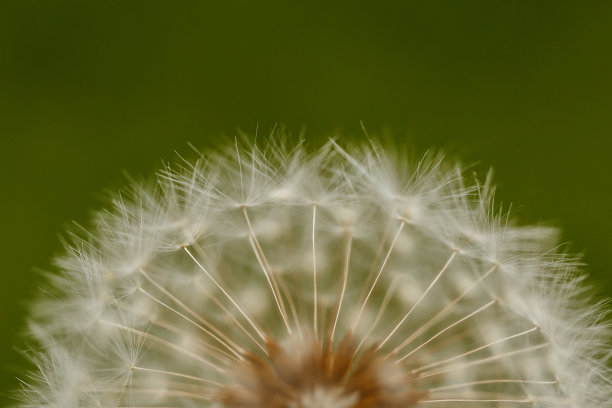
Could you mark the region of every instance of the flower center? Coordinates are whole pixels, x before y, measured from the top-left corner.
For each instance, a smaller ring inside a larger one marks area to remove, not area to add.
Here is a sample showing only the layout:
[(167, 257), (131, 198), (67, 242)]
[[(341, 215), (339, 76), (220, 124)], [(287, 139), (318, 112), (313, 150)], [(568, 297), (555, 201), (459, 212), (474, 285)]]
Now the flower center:
[(236, 367), (231, 377), (234, 384), (227, 387), (220, 395), (220, 399), (227, 408), (353, 408), (398, 407), (409, 408), (415, 406), (427, 393), (412, 388), (411, 379), (400, 367), (377, 354), (374, 348), (358, 353), (351, 336), (347, 335), (335, 348), (329, 339), (322, 343), (314, 341), (305, 344), (299, 343), (291, 347), (289, 352), (272, 340), (267, 342), (268, 353), (265, 357), (247, 354), (244, 361)]

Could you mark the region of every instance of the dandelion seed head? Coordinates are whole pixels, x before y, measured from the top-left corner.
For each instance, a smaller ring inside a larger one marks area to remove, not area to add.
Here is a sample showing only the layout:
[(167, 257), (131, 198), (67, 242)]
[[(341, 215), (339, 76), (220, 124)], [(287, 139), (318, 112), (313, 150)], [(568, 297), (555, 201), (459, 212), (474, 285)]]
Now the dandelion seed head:
[(543, 408), (612, 407), (609, 330), (605, 303), (592, 304), (578, 260), (557, 251), (555, 229), (517, 225), (495, 205), (491, 175), (481, 182), (441, 155), (429, 154), (415, 161), (389, 153), (375, 144), (363, 149), (346, 149), (333, 141), (316, 150), (274, 141), (261, 145), (235, 143), (223, 151), (165, 166), (152, 182), (135, 182), (112, 200), (110, 208), (95, 215), (92, 228), (73, 233), (42, 298), (33, 303), (30, 333), (39, 350), (31, 355), (36, 368), (23, 382), (19, 406), (48, 408), (157, 407), (293, 408), (458, 407), (508, 408), (528, 406)]

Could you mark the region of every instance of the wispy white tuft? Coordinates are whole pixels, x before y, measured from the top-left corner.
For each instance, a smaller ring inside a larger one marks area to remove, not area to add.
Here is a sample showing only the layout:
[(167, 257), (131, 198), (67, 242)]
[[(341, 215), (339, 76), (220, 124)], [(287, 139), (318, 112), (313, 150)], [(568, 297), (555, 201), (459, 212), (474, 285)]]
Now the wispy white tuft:
[[(518, 226), (494, 205), (494, 189), (489, 175), (483, 183), (465, 176), (459, 166), (440, 155), (428, 154), (416, 162), (375, 146), (349, 150), (332, 141), (316, 151), (278, 141), (261, 145), (235, 143), (223, 151), (165, 166), (152, 183), (135, 183), (113, 198), (110, 209), (97, 213), (90, 231), (74, 233), (45, 292), (32, 306), (31, 334), (40, 351), (31, 355), (37, 369), (23, 380), (19, 406), (35, 408), (170, 407), (231, 407), (237, 396), (258, 395), (259, 375), (235, 374), (250, 361), (268, 361), (284, 384), (282, 399), (269, 402), (271, 407), (369, 407), (362, 398), (368, 392), (344, 379), (331, 384), (319, 378), (293, 378), (276, 359), (272, 342), (287, 351), (289, 357), (304, 356), (299, 345), (314, 344), (342, 353), (341, 340), (353, 340), (353, 364), (375, 357), (373, 367), (383, 367), (370, 379), (388, 394), (380, 402), (409, 397), (416, 407), (612, 408), (611, 355), (608, 304), (592, 304), (578, 261), (554, 250), (557, 232), (551, 228)], [(253, 399), (251, 407), (265, 406)], [(243, 389), (235, 389), (239, 376)]]

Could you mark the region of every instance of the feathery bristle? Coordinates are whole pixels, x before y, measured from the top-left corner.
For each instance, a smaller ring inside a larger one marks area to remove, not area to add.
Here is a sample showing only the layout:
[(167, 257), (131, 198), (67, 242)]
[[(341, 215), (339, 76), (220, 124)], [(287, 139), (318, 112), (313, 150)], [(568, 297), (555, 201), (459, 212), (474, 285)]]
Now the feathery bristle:
[(23, 382), (20, 407), (71, 408), (131, 407), (330, 408), (408, 407), (559, 408), (612, 407), (609, 332), (603, 304), (591, 306), (577, 262), (553, 250), (557, 233), (549, 228), (516, 226), (494, 208), (492, 183), (469, 182), (459, 169), (440, 156), (428, 155), (416, 162), (384, 152), (379, 146), (349, 152), (332, 141), (314, 153), (272, 142), (264, 147), (234, 145), (225, 153), (215, 153), (162, 170), (153, 184), (135, 184), (113, 200), (113, 208), (98, 214), (91, 232), (77, 235), (57, 262), (58, 272), (50, 277), (50, 295), (34, 303), (31, 332), (41, 351), (32, 357), (39, 369)]

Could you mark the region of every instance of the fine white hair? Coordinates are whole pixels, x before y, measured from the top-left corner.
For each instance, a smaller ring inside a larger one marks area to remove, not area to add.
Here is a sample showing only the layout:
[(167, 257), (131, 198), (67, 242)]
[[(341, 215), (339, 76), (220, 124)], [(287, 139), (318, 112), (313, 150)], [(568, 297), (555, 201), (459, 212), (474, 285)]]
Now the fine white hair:
[[(277, 138), (266, 143), (238, 142), (223, 150), (165, 166), (151, 182), (135, 182), (113, 198), (111, 207), (96, 214), (91, 229), (73, 232), (63, 254), (56, 259), (57, 271), (50, 275), (46, 296), (33, 302), (30, 333), (38, 351), (30, 353), (36, 369), (23, 380), (19, 408), (183, 407), (224, 407), (223, 394), (234, 385), (236, 369), (255, 355), (267, 359), (270, 338), (299, 357), (299, 345), (311, 340), (332, 346), (349, 335), (355, 342), (355, 362), (369, 350), (390, 363), (376, 366), (396, 368), (376, 374), (382, 390), (396, 389), (401, 382), (415, 392), (415, 407), (463, 407), (612, 408), (610, 334), (606, 303), (593, 303), (578, 260), (557, 250), (557, 230), (540, 226), (520, 226), (494, 205), (494, 189), (490, 175), (483, 182), (465, 174), (461, 167), (439, 154), (428, 154), (414, 161), (372, 143), (364, 148), (345, 148), (333, 140), (315, 150)], [(360, 407), (356, 390), (346, 394), (340, 385), (327, 388), (318, 386), (297, 394), (287, 406)]]

